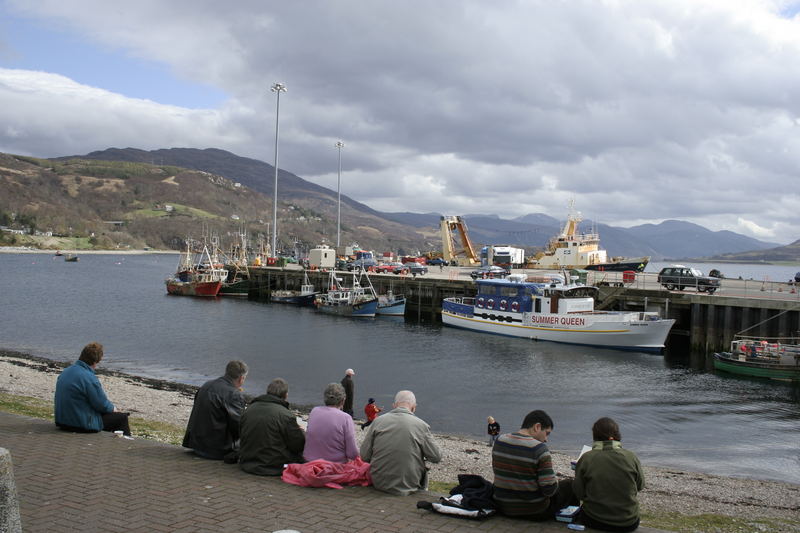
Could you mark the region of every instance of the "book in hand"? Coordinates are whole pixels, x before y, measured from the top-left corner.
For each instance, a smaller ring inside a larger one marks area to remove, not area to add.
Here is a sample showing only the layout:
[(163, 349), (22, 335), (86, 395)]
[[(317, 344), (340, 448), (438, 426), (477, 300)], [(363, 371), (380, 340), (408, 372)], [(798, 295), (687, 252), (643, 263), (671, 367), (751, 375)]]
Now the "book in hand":
[(577, 460), (574, 460), (570, 461), (570, 463), (572, 470), (576, 469), (577, 462), (580, 458), (584, 454), (592, 449), (590, 446), (584, 445), (583, 444), (581, 451)]
[(566, 522), (571, 523), (578, 513), (581, 507), (578, 506), (570, 506), (563, 508), (557, 513), (555, 517), (557, 521)]

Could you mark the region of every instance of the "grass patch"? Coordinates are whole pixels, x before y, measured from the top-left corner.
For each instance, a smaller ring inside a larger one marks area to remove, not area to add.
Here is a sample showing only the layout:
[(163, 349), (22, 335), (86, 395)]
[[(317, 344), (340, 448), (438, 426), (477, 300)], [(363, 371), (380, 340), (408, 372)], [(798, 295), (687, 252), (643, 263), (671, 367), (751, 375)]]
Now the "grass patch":
[[(0, 392), (0, 411), (47, 420), (53, 420), (53, 402), (36, 398), (5, 393)], [(185, 428), (162, 422), (146, 420), (138, 417), (131, 417), (129, 421), (133, 437), (148, 439), (174, 445), (181, 445)]]
[(800, 531), (800, 521), (775, 518), (740, 518), (714, 514), (693, 515), (689, 516), (676, 513), (655, 513), (643, 512), (641, 522), (643, 526), (684, 533), (740, 533), (782, 531)]
[(457, 483), (437, 481), (429, 480), (428, 486), (428, 490), (434, 492), (445, 494), (449, 494), (451, 489), (457, 486)]

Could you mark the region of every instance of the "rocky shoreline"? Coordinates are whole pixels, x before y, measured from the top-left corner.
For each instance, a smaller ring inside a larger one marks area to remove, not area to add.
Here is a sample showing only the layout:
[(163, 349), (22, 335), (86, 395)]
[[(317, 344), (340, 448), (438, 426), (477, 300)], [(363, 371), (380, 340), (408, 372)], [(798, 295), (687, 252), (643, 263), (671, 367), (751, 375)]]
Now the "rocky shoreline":
[[(689, 515), (712, 513), (750, 519), (759, 517), (796, 520), (800, 512), (800, 485), (770, 481), (717, 476), (644, 465), (647, 488), (639, 495), (644, 512), (658, 513), (667, 512)], [(168, 423), (185, 428), (197, 387), (190, 385), (130, 375), (105, 369), (98, 369), (98, 376), (111, 401), (120, 409), (131, 412), (135, 417)], [(52, 401), (57, 375), (68, 364), (17, 352), (0, 350), (0, 392), (32, 397)], [(460, 473), (478, 474), (492, 480), (490, 449), (486, 442), (453, 435), (435, 434), (443, 455), (442, 462), (431, 467), (431, 480), (454, 483)], [(554, 453), (554, 462), (557, 470), (565, 477), (571, 477), (570, 456)], [(300, 416), (305, 416), (309, 407), (295, 406)]]

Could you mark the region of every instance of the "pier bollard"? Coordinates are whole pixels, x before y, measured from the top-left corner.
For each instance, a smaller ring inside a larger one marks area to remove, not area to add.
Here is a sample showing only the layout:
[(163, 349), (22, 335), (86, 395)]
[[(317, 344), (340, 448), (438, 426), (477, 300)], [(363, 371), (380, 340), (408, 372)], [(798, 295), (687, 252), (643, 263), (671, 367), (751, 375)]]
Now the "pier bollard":
[(22, 532), (17, 493), (13, 473), (13, 466), (10, 452), (4, 448), (0, 448), (0, 531), (11, 533), (20, 533)]

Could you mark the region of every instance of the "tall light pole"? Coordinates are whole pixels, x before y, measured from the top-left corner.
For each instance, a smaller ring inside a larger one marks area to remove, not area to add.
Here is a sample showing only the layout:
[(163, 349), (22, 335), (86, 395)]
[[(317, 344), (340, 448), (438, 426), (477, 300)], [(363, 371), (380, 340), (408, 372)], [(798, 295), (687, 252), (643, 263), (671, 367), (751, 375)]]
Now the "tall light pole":
[(271, 253), (273, 257), (277, 257), (277, 215), (278, 193), (278, 150), (279, 128), (279, 116), (280, 94), (287, 91), (286, 87), (281, 83), (276, 83), (271, 87), (271, 91), (277, 93), (276, 112), (275, 141), (274, 174), (274, 189), (273, 212), (272, 243)]
[(337, 202), (338, 206), (337, 211), (337, 239), (336, 243), (337, 247), (337, 253), (340, 246), (340, 233), (341, 211), (341, 149), (346, 145), (340, 140), (336, 142), (335, 146), (338, 150), (338, 166), (337, 189)]

